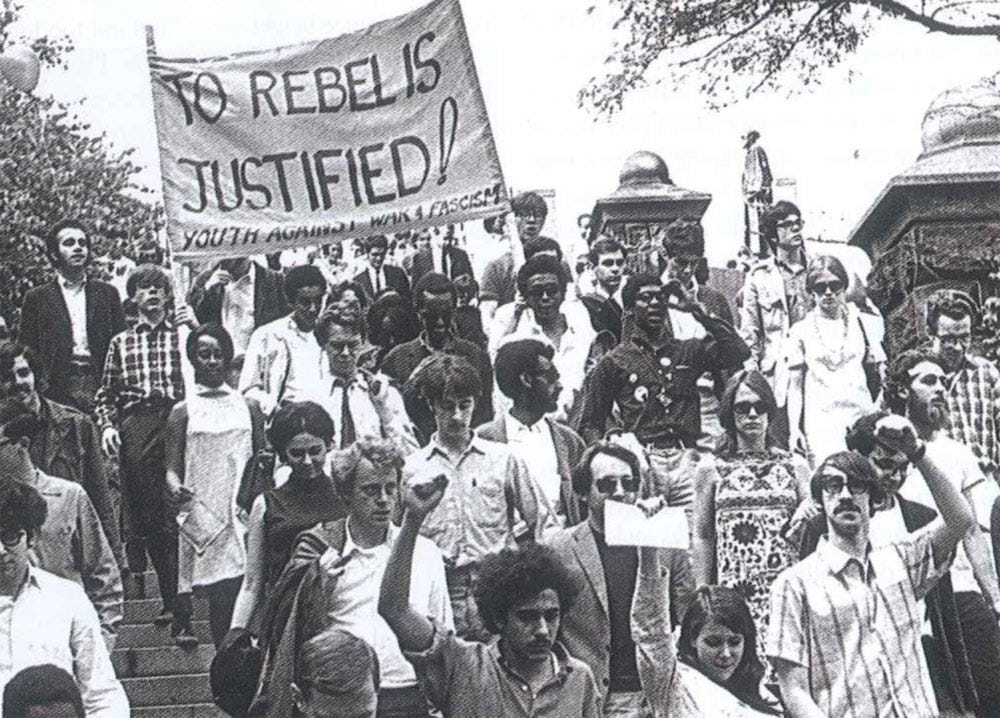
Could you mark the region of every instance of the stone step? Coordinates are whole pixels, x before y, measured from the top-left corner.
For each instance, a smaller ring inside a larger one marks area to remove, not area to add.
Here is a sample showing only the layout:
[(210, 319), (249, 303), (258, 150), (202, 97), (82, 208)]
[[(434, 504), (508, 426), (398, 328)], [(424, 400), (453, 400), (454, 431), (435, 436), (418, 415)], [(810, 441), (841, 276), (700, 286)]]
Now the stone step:
[[(122, 625), (148, 624), (162, 611), (162, 602), (158, 597), (148, 599), (126, 599), (124, 606), (124, 613)], [(208, 601), (196, 599), (193, 602), (193, 619), (197, 621), (208, 620)]]
[(160, 706), (134, 707), (131, 712), (132, 718), (227, 718), (226, 714), (211, 703), (203, 703), (199, 704), (193, 704), (170, 706)]
[(215, 653), (214, 647), (210, 643), (200, 645), (193, 649), (182, 649), (176, 646), (145, 648), (128, 648), (116, 650), (112, 653), (112, 661), (116, 674), (120, 678), (128, 678), (185, 675), (204, 673), (208, 671)]
[[(161, 647), (174, 646), (169, 626), (160, 627), (149, 624), (142, 624), (138, 625), (120, 625), (116, 649)], [(202, 644), (212, 645), (211, 633), (208, 621), (192, 621), (192, 631)]]
[(160, 706), (189, 705), (211, 703), (212, 697), (208, 672), (194, 675), (159, 677), (129, 678), (120, 680), (133, 708)]

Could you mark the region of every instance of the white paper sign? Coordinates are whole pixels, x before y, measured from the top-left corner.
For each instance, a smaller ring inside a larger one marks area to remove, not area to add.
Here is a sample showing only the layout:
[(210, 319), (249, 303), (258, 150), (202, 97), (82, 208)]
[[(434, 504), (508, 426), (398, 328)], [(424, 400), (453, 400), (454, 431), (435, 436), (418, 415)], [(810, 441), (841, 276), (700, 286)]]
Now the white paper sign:
[(605, 521), (605, 536), (608, 545), (628, 545), (683, 549), (688, 549), (690, 541), (687, 517), (683, 507), (665, 507), (651, 517), (646, 517), (642, 510), (635, 506), (614, 501), (608, 501), (604, 503)]

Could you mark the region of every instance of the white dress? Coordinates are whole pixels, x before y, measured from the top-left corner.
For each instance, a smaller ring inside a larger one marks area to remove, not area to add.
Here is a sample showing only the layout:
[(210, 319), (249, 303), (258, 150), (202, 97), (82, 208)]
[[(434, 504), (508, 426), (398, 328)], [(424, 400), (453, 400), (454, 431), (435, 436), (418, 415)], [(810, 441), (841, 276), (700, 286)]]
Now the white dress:
[(245, 466), (252, 456), (252, 429), (249, 408), (243, 395), (224, 385), (213, 391), (200, 386), (186, 400), (188, 418), (185, 451), (185, 484), (225, 528), (200, 554), (183, 536), (179, 540), (179, 587), (182, 592), (193, 587), (209, 585), (225, 579), (240, 577), (245, 573), (246, 557), (244, 538), (247, 527), (237, 515), (236, 496)]
[[(805, 436), (814, 466), (835, 452), (846, 450), (845, 432), (856, 420), (876, 409), (869, 390), (864, 367), (866, 351), (865, 334), (868, 338), (869, 362), (885, 362), (885, 356), (877, 330), (867, 315), (862, 315), (849, 304), (847, 319), (828, 319), (821, 316), (818, 309), (813, 309), (790, 329), (787, 347), (789, 368), (805, 367), (803, 412)], [(861, 322), (865, 322), (863, 334)]]

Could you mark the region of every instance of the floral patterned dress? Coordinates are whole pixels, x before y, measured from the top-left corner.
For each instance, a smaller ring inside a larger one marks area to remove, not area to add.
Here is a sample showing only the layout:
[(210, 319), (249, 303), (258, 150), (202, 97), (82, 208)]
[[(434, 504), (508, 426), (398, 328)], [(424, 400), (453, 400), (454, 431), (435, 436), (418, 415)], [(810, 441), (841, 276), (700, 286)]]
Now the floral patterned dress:
[(741, 454), (729, 459), (716, 459), (718, 477), (715, 490), (716, 552), (717, 583), (737, 589), (745, 598), (756, 626), (758, 656), (764, 657), (764, 643), (769, 617), (769, 600), (771, 586), (779, 573), (797, 562), (797, 547), (784, 538), (782, 531), (798, 505), (796, 465), (802, 460), (784, 451), (773, 449), (766, 454)]

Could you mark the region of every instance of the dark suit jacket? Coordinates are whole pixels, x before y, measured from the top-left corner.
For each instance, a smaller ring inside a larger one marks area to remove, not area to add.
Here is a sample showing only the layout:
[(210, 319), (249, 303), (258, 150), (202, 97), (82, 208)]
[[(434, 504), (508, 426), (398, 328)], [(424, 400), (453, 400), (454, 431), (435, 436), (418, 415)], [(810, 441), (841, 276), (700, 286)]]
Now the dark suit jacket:
[(42, 398), (40, 415), (41, 429), (33, 439), (29, 449), (33, 465), (46, 474), (74, 482), (81, 485), (93, 504), (109, 544), (120, 566), (124, 565), (119, 526), (112, 499), (112, 468), (102, 449), (98, 429), (92, 419), (82, 411)]
[[(462, 249), (455, 247), (445, 247), (444, 252), (447, 259), (447, 276), (452, 279), (465, 275), (475, 276), (467, 253)], [(435, 271), (431, 248), (419, 250), (413, 257), (410, 273), (413, 287), (425, 274)]]
[(592, 327), (598, 332), (606, 331), (612, 334), (616, 341), (620, 342), (622, 333), (623, 310), (616, 300), (613, 304), (609, 298), (595, 294), (588, 294), (580, 297), (590, 316)]
[[(927, 612), (942, 664), (939, 668), (946, 675), (950, 694), (959, 712), (970, 711), (979, 703), (965, 646), (966, 642), (978, 640), (976, 636), (963, 636), (949, 573), (945, 573), (926, 597)], [(936, 511), (923, 505), (897, 497), (906, 529), (912, 533), (932, 522), (938, 516)], [(826, 535), (828, 528), (825, 517), (821, 514), (807, 524), (801, 538), (800, 559), (806, 557), (814, 551), (821, 536)]]
[[(19, 332), (19, 339), (34, 351), (42, 363), (48, 382), (47, 395), (59, 401), (66, 396), (66, 385), (73, 355), (72, 332), (69, 313), (57, 279), (29, 290), (24, 299)], [(88, 279), (85, 286), (86, 308), (86, 323), (92, 370), (100, 378), (111, 338), (126, 329), (118, 292), (111, 284)]]
[[(572, 474), (586, 446), (578, 434), (566, 425), (547, 417), (542, 420), (547, 422), (550, 427), (557, 459), (558, 469), (561, 479), (560, 495), (561, 511), (565, 515), (567, 527), (577, 524), (585, 517), (580, 502), (572, 487)], [(476, 430), (481, 438), (501, 443), (508, 443), (505, 418), (502, 414)]]
[[(392, 265), (387, 264), (383, 265), (386, 282), (386, 286), (381, 289), (393, 289), (409, 300), (410, 295), (410, 284), (408, 279), (404, 270), (399, 267)], [(354, 277), (353, 281), (361, 286), (367, 295), (370, 303), (376, 297), (367, 266)]]
[[(283, 276), (281, 272), (261, 267), (255, 262), (251, 262), (251, 271), (255, 272), (254, 281), (254, 324), (255, 328), (275, 320), (287, 314), (289, 310), (283, 291)], [(192, 307), (199, 322), (221, 322), (224, 293), (224, 287), (218, 284), (205, 291), (204, 287), (206, 283), (219, 266), (215, 265), (195, 279), (188, 294), (188, 303)]]
[[(610, 623), (606, 581), (596, 541), (588, 521), (559, 531), (546, 540), (566, 567), (578, 576), (582, 589), (569, 609), (562, 614), (559, 638), (570, 654), (586, 663), (591, 668), (603, 702), (606, 698), (610, 666)], [(693, 576), (687, 552), (675, 549), (661, 549), (660, 564), (669, 574), (671, 625), (679, 625), (695, 591)]]

